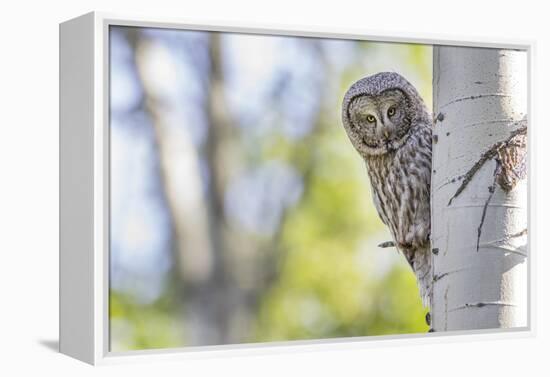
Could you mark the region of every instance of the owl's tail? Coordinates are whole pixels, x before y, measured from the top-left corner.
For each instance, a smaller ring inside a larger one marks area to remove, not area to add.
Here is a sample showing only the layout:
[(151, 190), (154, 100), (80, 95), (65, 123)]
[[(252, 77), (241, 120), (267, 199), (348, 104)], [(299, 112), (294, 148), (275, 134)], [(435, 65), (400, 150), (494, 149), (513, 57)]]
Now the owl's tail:
[(429, 246), (428, 247), (422, 248), (417, 249), (414, 254), (414, 262), (412, 265), (413, 270), (417, 278), (417, 282), (420, 292), (423, 304), (426, 307), (430, 307), (430, 301), (432, 293), (432, 289), (433, 277), (431, 265), (432, 261), (431, 252)]

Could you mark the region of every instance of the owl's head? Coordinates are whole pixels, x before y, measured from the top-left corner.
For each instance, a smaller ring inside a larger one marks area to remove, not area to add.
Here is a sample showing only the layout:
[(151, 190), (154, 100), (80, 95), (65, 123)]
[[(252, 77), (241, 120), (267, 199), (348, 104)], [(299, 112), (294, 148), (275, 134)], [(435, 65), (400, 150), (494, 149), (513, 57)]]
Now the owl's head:
[(406, 142), (412, 127), (416, 124), (429, 122), (429, 116), (425, 105), (415, 88), (404, 78), (400, 74), (389, 72), (383, 72), (362, 79), (353, 84), (346, 94), (344, 99), (342, 112), (343, 124), (352, 143), (359, 153), (364, 157), (385, 154), (398, 149)]

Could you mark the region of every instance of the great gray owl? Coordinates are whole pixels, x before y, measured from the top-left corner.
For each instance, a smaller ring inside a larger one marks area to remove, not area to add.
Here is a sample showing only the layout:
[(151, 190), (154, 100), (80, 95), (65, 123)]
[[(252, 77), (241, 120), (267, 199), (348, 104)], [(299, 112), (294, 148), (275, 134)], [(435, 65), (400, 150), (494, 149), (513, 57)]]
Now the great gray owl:
[(429, 306), (432, 281), (430, 245), (430, 194), (432, 143), (432, 119), (422, 99), (415, 88), (399, 74), (390, 72), (382, 72), (362, 79), (354, 83), (346, 93), (343, 101), (342, 114), (343, 124), (351, 142), (366, 163), (367, 169), (371, 184), (374, 204), (381, 219), (388, 227), (398, 250), (402, 252), (415, 273), (424, 305)]

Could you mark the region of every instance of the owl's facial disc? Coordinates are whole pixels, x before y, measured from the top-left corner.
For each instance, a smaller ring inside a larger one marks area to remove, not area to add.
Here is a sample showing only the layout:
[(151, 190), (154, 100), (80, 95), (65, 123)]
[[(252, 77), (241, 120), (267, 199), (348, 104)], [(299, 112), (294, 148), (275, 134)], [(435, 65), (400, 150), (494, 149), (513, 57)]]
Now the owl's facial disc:
[(406, 140), (411, 123), (408, 114), (408, 102), (406, 96), (401, 90), (395, 89), (390, 89), (377, 96), (361, 96), (354, 99), (350, 104), (348, 110), (350, 125), (350, 138), (356, 148), (361, 154), (374, 155), (381, 155), (395, 150), (402, 146)]

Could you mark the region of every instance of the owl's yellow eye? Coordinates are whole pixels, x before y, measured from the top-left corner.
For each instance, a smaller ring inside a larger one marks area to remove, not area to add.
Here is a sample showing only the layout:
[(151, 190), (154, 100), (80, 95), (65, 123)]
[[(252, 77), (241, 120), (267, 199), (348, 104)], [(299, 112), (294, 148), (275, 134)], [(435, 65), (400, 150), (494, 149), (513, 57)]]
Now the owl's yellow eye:
[(393, 114), (394, 116), (396, 111), (394, 107), (391, 107), (389, 108), (387, 113), (389, 117), (393, 116)]
[(367, 122), (372, 123), (376, 122), (375, 121), (375, 117), (371, 115), (369, 115), (366, 117), (367, 121)]

